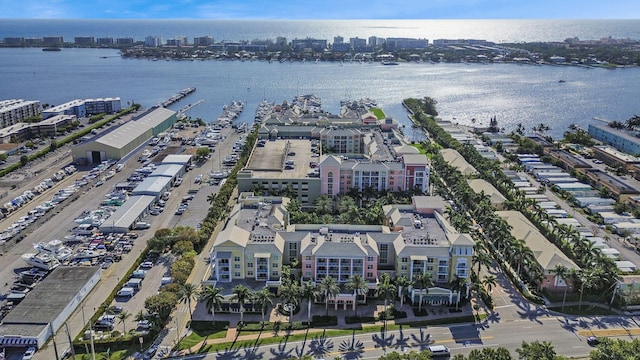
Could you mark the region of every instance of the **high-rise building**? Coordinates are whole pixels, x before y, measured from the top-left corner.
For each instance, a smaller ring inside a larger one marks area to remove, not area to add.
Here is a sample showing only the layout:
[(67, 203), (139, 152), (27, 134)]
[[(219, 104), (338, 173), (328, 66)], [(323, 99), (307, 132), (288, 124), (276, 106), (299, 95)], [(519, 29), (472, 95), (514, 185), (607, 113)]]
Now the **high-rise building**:
[(194, 37), (194, 45), (199, 46), (209, 46), (214, 44), (214, 38), (211, 36), (203, 36), (199, 37)]
[(149, 36), (145, 37), (145, 46), (150, 47), (159, 47), (163, 45), (163, 40), (161, 36)]

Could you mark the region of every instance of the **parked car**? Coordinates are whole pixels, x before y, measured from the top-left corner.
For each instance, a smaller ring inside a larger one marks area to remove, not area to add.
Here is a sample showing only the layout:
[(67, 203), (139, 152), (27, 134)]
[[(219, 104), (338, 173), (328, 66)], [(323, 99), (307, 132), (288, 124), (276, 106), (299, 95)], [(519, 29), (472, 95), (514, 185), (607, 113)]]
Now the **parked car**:
[(139, 266), (142, 268), (152, 268), (154, 265), (154, 263), (150, 261), (146, 261), (144, 262)]
[(31, 360), (33, 357), (36, 351), (36, 348), (34, 347), (29, 347), (25, 352), (22, 357), (22, 360)]
[(150, 359), (154, 356), (158, 349), (158, 346), (156, 345), (152, 345), (144, 354), (144, 359)]
[(587, 343), (591, 346), (595, 346), (599, 344), (600, 342), (600, 340), (595, 336), (589, 336), (587, 339)]
[(138, 321), (137, 326), (141, 329), (149, 329), (151, 326), (151, 322), (148, 320), (140, 320), (142, 321)]

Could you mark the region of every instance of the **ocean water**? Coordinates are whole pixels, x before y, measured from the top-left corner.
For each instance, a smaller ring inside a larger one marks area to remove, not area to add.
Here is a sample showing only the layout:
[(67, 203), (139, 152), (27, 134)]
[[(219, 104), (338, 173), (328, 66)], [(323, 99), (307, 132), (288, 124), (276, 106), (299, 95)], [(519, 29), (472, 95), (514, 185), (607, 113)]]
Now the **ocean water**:
[(478, 126), (487, 126), (491, 117), (496, 116), (501, 127), (510, 132), (521, 122), (528, 129), (542, 122), (551, 127), (550, 136), (559, 137), (573, 123), (586, 127), (588, 123), (597, 122), (594, 118), (623, 121), (640, 112), (640, 68), (610, 70), (575, 67), (498, 64), (493, 65), (409, 63), (393, 66), (353, 63), (286, 63), (259, 61), (161, 61), (122, 59), (115, 49), (64, 49), (58, 53), (28, 49), (0, 49), (0, 99), (18, 98), (39, 100), (44, 104), (56, 105), (78, 98), (121, 97), (123, 104), (135, 102), (149, 108), (184, 88), (196, 86), (196, 92), (171, 107), (175, 110), (202, 99), (203, 103), (189, 110), (187, 115), (207, 121), (215, 120), (224, 106), (234, 100), (246, 101), (247, 105), (239, 121), (252, 122), (256, 107), (263, 98), (276, 103), (289, 101), (297, 94), (314, 94), (323, 98), (323, 109), (338, 114), (340, 100), (366, 98), (375, 99), (387, 114), (395, 118), (409, 130), (410, 124), (401, 103), (404, 98), (429, 96), (437, 100), (440, 117), (470, 126), (474, 118)]
[[(558, 139), (571, 123), (585, 127), (598, 119), (623, 121), (640, 113), (640, 68), (610, 70), (560, 66), (404, 63), (398, 66), (352, 63), (271, 63), (260, 61), (161, 61), (122, 59), (114, 49), (64, 49), (59, 52), (43, 52), (38, 49), (0, 49), (0, 99), (20, 98), (40, 100), (44, 104), (57, 105), (77, 98), (120, 97), (123, 103), (135, 102), (149, 108), (184, 88), (195, 86), (198, 91), (171, 107), (176, 109), (199, 100), (204, 101), (186, 114), (212, 122), (222, 111), (222, 107), (234, 100), (246, 101), (247, 106), (239, 121), (252, 122), (256, 105), (263, 99), (278, 103), (291, 100), (297, 94), (314, 94), (322, 97), (324, 110), (338, 113), (340, 100), (368, 97), (376, 100), (387, 113), (409, 129), (410, 124), (401, 103), (403, 98), (428, 96), (436, 99), (441, 117), (461, 124), (486, 126), (492, 116), (496, 116), (501, 127), (510, 132), (521, 122), (528, 130), (542, 122), (552, 127), (549, 134)], [(573, 20), (381, 21), (229, 21), (49, 20), (1, 20), (0, 37), (15, 36), (31, 37), (61, 35), (68, 39), (74, 36), (131, 36), (139, 40), (149, 34), (199, 36), (211, 34), (218, 40), (224, 38), (232, 40), (285, 36), (289, 39), (299, 37), (331, 38), (336, 35), (366, 37), (370, 35), (439, 38), (472, 38), (499, 41), (551, 41), (576, 36), (585, 39), (595, 39), (608, 36), (640, 38), (640, 20)]]
[(604, 37), (640, 39), (640, 20), (299, 20), (295, 21), (269, 20), (90, 20), (30, 19), (26, 20), (2, 19), (0, 23), (0, 38), (9, 37), (28, 37), (63, 36), (66, 41), (73, 41), (74, 36), (114, 37), (132, 37), (137, 40), (142, 40), (149, 35), (161, 36), (165, 39), (180, 36), (186, 36), (192, 41), (193, 37), (211, 35), (217, 41), (227, 40), (234, 41), (260, 39), (275, 39), (280, 35), (288, 39), (309, 37), (323, 39), (333, 42), (334, 36), (367, 38), (371, 36), (384, 37), (403, 37), (435, 39), (480, 39), (497, 42), (563, 41), (564, 39), (577, 36), (582, 39), (599, 39)]

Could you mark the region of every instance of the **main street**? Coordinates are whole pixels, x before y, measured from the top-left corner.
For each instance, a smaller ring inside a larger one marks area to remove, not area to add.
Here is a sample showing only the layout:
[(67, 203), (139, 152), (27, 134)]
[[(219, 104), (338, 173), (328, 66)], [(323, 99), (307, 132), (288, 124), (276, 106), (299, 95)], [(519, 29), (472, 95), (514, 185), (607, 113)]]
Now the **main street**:
[(404, 326), (399, 330), (384, 332), (381, 327), (380, 332), (327, 338), (321, 334), (309, 334), (305, 340), (288, 342), (284, 340), (276, 344), (263, 345), (261, 339), (272, 337), (274, 333), (266, 332), (251, 345), (242, 347), (231, 346), (213, 353), (185, 356), (181, 359), (265, 359), (284, 360), (294, 356), (298, 357), (306, 354), (332, 359), (337, 356), (347, 359), (376, 359), (385, 354), (394, 351), (400, 352), (421, 351), (433, 344), (440, 344), (449, 347), (452, 354), (468, 354), (474, 349), (504, 347), (510, 350), (512, 355), (516, 355), (515, 350), (521, 346), (523, 341), (531, 342), (536, 340), (552, 342), (558, 354), (574, 358), (586, 358), (593, 349), (586, 342), (586, 338), (578, 334), (579, 330), (595, 327), (628, 326), (630, 322), (613, 318), (570, 318), (545, 314), (526, 319), (503, 321), (498, 314), (479, 324), (461, 324), (446, 326), (412, 327)]

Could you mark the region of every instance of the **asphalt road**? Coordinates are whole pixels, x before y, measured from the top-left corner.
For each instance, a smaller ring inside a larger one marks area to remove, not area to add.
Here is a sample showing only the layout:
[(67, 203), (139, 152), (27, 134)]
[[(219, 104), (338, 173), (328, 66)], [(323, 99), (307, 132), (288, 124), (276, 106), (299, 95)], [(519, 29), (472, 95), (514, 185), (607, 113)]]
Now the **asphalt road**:
[[(444, 345), (450, 348), (452, 354), (468, 354), (474, 349), (489, 347), (493, 348), (504, 347), (510, 350), (512, 355), (516, 355), (515, 350), (521, 346), (523, 341), (551, 341), (558, 353), (569, 357), (580, 358), (587, 357), (592, 348), (586, 343), (585, 339), (575, 333), (580, 324), (580, 320), (565, 322), (564, 319), (552, 316), (541, 316), (533, 320), (524, 320), (504, 322), (499, 320), (489, 321), (482, 324), (464, 324), (445, 326), (415, 328), (407, 327), (394, 331), (363, 334), (328, 338), (321, 335), (310, 335), (306, 340), (267, 345), (262, 345), (259, 338), (252, 346), (229, 348), (212, 353), (181, 357), (184, 359), (243, 359), (247, 360), (268, 359), (282, 360), (307, 354), (331, 359), (339, 355), (344, 359), (376, 359), (385, 354), (395, 351), (400, 352), (421, 351), (433, 344)], [(272, 333), (263, 333), (262, 338), (272, 337)]]

